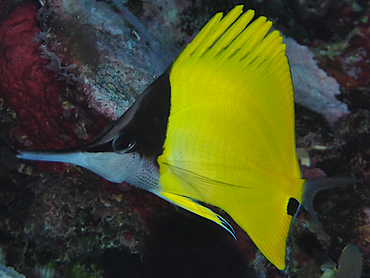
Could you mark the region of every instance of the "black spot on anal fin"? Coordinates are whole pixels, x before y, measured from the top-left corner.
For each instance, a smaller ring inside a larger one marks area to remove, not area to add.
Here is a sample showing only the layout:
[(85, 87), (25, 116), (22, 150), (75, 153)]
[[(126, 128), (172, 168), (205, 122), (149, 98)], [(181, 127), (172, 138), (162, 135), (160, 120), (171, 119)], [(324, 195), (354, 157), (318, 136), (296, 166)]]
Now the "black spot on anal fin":
[(287, 206), (287, 214), (292, 216), (294, 217), (297, 212), (298, 209), (300, 204), (299, 203), (296, 199), (292, 198), (290, 198)]

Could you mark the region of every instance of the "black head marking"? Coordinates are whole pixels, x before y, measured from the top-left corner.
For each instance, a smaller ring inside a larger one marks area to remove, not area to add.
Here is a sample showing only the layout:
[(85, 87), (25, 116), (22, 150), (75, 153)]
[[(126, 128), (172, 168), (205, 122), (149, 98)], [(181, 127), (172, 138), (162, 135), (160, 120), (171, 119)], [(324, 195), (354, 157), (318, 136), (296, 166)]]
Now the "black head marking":
[(139, 104), (131, 121), (127, 125), (125, 129), (131, 132), (136, 138), (136, 145), (134, 149), (142, 156), (150, 158), (155, 158), (161, 154), (163, 150), (163, 146), (166, 136), (169, 113), (170, 113), (170, 100), (171, 94), (169, 76), (169, 70), (168, 70), (157, 79), (146, 89), (138, 100)]
[(169, 75), (170, 69), (169, 69), (150, 85), (146, 89), (129, 109), (116, 121), (108, 125), (93, 142), (86, 146), (82, 147), (83, 151), (92, 152), (110, 152), (123, 153), (138, 152), (142, 157), (155, 158), (161, 154), (163, 150), (163, 146), (166, 136), (168, 119), (170, 110), (170, 95), (171, 97)]

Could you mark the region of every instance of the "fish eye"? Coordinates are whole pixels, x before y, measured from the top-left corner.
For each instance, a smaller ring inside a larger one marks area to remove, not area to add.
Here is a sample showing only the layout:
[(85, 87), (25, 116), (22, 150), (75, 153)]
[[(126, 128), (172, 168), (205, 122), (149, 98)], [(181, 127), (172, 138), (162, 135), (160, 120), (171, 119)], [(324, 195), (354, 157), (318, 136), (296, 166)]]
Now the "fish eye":
[(135, 147), (136, 143), (135, 137), (131, 132), (127, 132), (126, 130), (126, 132), (122, 132), (117, 135), (114, 139), (112, 143), (112, 147), (115, 152), (119, 154), (121, 154), (126, 153), (130, 151)]

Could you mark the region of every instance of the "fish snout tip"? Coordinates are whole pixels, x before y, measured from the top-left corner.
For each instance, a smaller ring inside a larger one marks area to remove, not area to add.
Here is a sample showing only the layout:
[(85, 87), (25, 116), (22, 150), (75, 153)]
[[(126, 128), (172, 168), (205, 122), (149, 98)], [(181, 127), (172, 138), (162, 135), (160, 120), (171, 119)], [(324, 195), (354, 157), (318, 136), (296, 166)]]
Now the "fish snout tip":
[(15, 154), (16, 158), (20, 159), (24, 159), (23, 155), (24, 151), (24, 150), (19, 149), (15, 149)]

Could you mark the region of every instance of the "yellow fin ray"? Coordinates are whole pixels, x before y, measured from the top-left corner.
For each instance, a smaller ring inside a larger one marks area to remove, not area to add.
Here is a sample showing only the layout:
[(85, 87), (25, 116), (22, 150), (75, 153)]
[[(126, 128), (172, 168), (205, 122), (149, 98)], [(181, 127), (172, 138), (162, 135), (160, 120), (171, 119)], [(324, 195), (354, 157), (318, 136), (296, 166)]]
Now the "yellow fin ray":
[[(223, 56), (225, 58), (229, 58), (236, 54), (235, 53), (239, 52), (238, 55), (241, 59), (245, 57), (248, 53), (248, 49), (250, 49), (250, 45), (249, 42), (253, 39), (253, 35), (257, 32), (260, 27), (266, 24), (266, 18), (264, 17), (259, 17), (259, 18), (251, 23), (248, 27), (243, 30), (237, 38), (228, 46), (227, 51), (224, 51)], [(248, 10), (247, 13), (249, 12)], [(254, 15), (254, 10), (253, 13)]]
[(218, 13), (205, 25), (191, 43), (190, 45), (189, 43), (185, 49), (187, 50), (187, 54), (184, 54), (184, 50), (179, 57), (183, 56), (181, 55), (187, 56), (193, 53), (194, 53), (195, 50), (199, 49), (203, 49), (203, 45), (207, 42), (207, 37), (209, 37), (212, 32), (211, 30), (215, 29), (214, 26), (217, 25), (222, 18), (222, 13)]
[[(266, 21), (253, 35), (250, 39), (240, 51), (241, 51), (243, 57), (250, 52), (258, 50), (260, 46), (261, 41), (262, 41), (271, 27), (272, 26), (272, 22), (270, 21)], [(264, 21), (267, 19), (263, 19)]]
[(218, 39), (216, 43), (211, 47), (215, 49), (216, 49), (216, 53), (220, 52), (221, 51), (225, 48), (229, 46), (236, 37), (239, 34), (244, 30), (246, 25), (250, 22), (254, 15), (254, 11), (252, 10), (248, 10), (247, 12), (242, 15), (235, 24), (224, 33), (221, 38)]
[(278, 63), (276, 58), (280, 53), (284, 59), (284, 54), (283, 52), (284, 48), (280, 48), (283, 39), (276, 30), (276, 33), (272, 32), (266, 37), (266, 41), (268, 38), (268, 44), (264, 42), (259, 48), (252, 52), (244, 62), (244, 66), (248, 66), (255, 71), (263, 71), (267, 67), (271, 67), (271, 63)]
[(178, 58), (190, 55), (191, 53), (193, 57), (198, 57), (200, 56), (215, 43), (215, 42), (227, 29), (235, 20), (242, 12), (242, 6), (236, 6), (233, 10), (228, 13), (224, 18), (222, 18), (222, 13), (218, 13), (210, 21), (211, 25), (207, 26), (208, 24), (204, 27), (207, 32), (200, 32), (196, 38), (194, 45), (192, 45), (193, 43), (189, 44), (181, 54)]
[(273, 61), (273, 53), (275, 53), (277, 49), (282, 42), (282, 38), (279, 33), (278, 31), (274, 31), (269, 34), (266, 37), (252, 55), (258, 56), (262, 60), (268, 59), (271, 57), (270, 61)]
[[(252, 40), (254, 35), (261, 27), (262, 26), (266, 24), (266, 17), (261, 16), (254, 21), (243, 31), (239, 37), (239, 39), (235, 41), (233, 47), (237, 49), (244, 49), (250, 46), (249, 42)], [(241, 56), (242, 56), (246, 53), (242, 53)]]
[(216, 30), (210, 37), (206, 44), (203, 46), (206, 48), (213, 46), (215, 42), (225, 35), (225, 31), (230, 27), (230, 25), (234, 23), (234, 22), (239, 16), (242, 12), (242, 8), (241, 6), (237, 6), (224, 17), (219, 23), (219, 25)]

